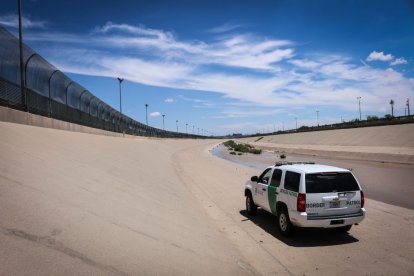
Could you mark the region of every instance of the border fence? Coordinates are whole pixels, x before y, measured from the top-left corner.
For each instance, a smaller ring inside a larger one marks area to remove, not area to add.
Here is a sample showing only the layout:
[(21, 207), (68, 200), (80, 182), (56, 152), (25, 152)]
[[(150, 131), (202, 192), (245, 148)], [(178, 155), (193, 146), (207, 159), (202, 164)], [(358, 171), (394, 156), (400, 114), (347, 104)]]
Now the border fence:
[(23, 63), (24, 89), (21, 88), (20, 67), (19, 40), (4, 28), (0, 26), (0, 105), (68, 122), (109, 131), (123, 133), (132, 135), (177, 138), (200, 138), (204, 136), (161, 130), (141, 123), (119, 112), (101, 100), (85, 88), (71, 79), (26, 45), (23, 45)]

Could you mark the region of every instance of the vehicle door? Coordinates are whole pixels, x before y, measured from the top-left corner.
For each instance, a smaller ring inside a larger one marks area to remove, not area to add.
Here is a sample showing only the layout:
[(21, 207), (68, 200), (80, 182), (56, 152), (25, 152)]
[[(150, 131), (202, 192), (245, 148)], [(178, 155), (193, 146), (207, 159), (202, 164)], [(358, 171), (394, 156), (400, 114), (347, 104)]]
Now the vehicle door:
[(267, 190), (268, 192), (268, 211), (272, 213), (272, 214), (276, 214), (277, 210), (276, 209), (276, 204), (278, 199), (278, 195), (279, 191), (278, 190), (281, 182), (282, 174), (282, 170), (280, 169), (275, 168), (273, 171), (271, 180)]
[(307, 210), (308, 214), (322, 216), (343, 215), (355, 213), (359, 212), (361, 207), (361, 196), (360, 187), (355, 178), (351, 172), (329, 172), (325, 173), (314, 173), (305, 175)]
[(267, 193), (269, 183), (271, 178), (272, 169), (268, 168), (259, 176), (257, 184), (255, 185), (254, 192), (254, 202), (261, 207), (267, 210), (269, 209), (268, 206), (268, 191)]
[(289, 211), (296, 211), (297, 209), (297, 199), (299, 190), (301, 175), (301, 173), (291, 171), (287, 170), (288, 171), (285, 171), (283, 187), (280, 190), (280, 197), (281, 201), (285, 202)]

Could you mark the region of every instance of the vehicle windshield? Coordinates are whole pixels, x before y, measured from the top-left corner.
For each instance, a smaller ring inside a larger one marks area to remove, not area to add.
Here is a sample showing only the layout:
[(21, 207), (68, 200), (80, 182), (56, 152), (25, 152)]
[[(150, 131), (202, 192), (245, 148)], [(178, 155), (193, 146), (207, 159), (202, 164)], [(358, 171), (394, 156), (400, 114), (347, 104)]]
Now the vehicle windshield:
[(351, 173), (345, 172), (335, 172), (333, 173), (326, 173), (306, 174), (305, 178), (306, 180), (306, 193), (328, 193), (335, 192), (356, 191), (360, 191), (359, 186), (356, 181), (354, 177)]

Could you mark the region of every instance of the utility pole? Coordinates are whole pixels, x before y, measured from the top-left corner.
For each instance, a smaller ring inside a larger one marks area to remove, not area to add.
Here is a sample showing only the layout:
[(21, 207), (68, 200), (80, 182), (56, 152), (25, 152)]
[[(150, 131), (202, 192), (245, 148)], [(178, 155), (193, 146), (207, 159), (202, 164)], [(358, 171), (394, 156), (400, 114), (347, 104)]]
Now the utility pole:
[(146, 124), (148, 127), (148, 115), (147, 111), (148, 107), (148, 104), (145, 104), (146, 112)]
[(358, 96), (360, 97), (357, 97), (359, 104), (359, 113), (360, 117), (359, 115), (360, 118), (360, 122), (362, 120), (361, 111), (361, 98), (363, 97)]
[(317, 125), (319, 128), (319, 111), (318, 110), (316, 111), (317, 115)]
[(26, 111), (29, 111), (28, 107), (27, 94), (25, 87), (25, 78), (24, 71), (23, 66), (24, 68), (23, 55), (23, 48), (22, 27), (22, 15), (21, 0), (18, 0), (18, 11), (19, 31), (19, 40), (20, 70), (20, 77), (21, 93), (25, 107)]
[(122, 110), (121, 95), (121, 83), (122, 83), (124, 79), (119, 77), (117, 78), (119, 82), (119, 100), (120, 104), (119, 102), (120, 109), (120, 113), (122, 114)]
[(407, 108), (407, 113), (409, 117), (410, 115), (410, 110), (409, 99), (407, 98), (406, 104)]
[(162, 115), (163, 119), (163, 130), (165, 130), (165, 126), (164, 122), (165, 114)]

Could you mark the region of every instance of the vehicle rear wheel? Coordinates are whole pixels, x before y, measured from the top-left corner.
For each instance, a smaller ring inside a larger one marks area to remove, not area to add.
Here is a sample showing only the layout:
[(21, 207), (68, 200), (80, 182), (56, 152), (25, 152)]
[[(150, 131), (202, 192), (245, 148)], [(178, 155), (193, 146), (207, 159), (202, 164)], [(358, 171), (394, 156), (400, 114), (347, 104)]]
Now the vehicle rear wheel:
[(277, 224), (279, 232), (284, 236), (289, 236), (293, 233), (294, 227), (291, 222), (289, 216), (288, 212), (286, 208), (281, 208), (277, 215)]
[(249, 193), (246, 197), (246, 210), (249, 215), (255, 215), (257, 212), (257, 207), (254, 202), (251, 194)]
[(346, 225), (348, 226), (344, 226), (336, 228), (337, 231), (340, 232), (346, 233), (346, 232), (350, 231), (350, 230), (352, 227), (352, 225)]

